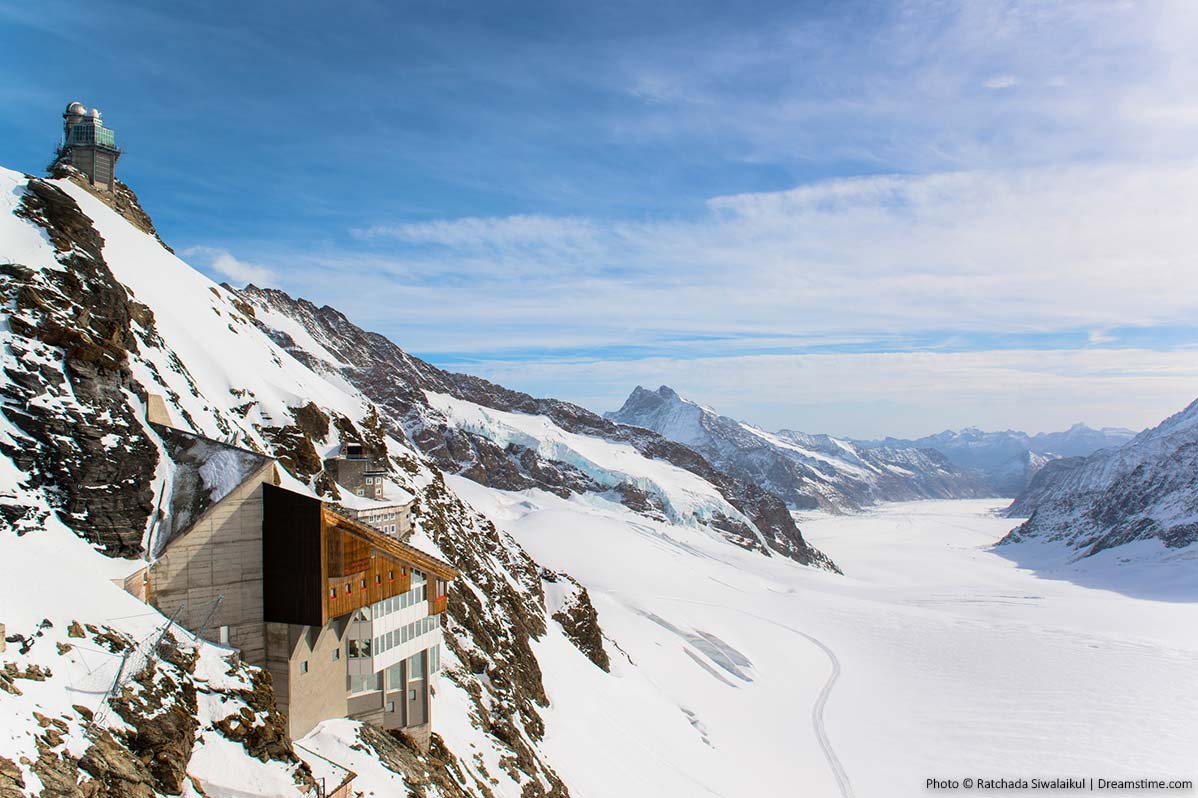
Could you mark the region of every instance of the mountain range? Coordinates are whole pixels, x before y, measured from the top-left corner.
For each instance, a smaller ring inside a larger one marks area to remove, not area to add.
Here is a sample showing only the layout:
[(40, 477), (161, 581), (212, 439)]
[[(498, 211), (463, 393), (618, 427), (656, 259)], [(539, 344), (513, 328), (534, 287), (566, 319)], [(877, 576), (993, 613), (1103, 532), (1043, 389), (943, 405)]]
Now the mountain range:
[(945, 455), (953, 464), (978, 474), (997, 496), (1015, 496), (1027, 486), (1035, 475), (1048, 461), (1061, 457), (1084, 456), (1101, 449), (1120, 445), (1132, 439), (1136, 433), (1129, 429), (1110, 427), (1095, 429), (1078, 422), (1064, 432), (1030, 434), (1014, 430), (990, 432), (970, 427), (958, 431), (946, 430), (937, 434), (914, 439), (887, 438), (869, 441), (855, 441), (859, 445), (868, 448), (914, 447), (935, 449)]
[(859, 510), (879, 502), (935, 498), (971, 498), (989, 495), (984, 481), (953, 464), (942, 454), (932, 448), (902, 447), (865, 447), (826, 435), (811, 435), (790, 430), (768, 432), (683, 398), (666, 385), (653, 391), (637, 386), (619, 410), (605, 414), (611, 421), (650, 430), (699, 452), (714, 466), (746, 482), (755, 483), (780, 496), (795, 510), (820, 509), (838, 512)]
[[(938, 559), (947, 590), (958, 591), (978, 546), (1010, 528), (982, 502), (969, 503), (967, 535), (935, 515), (916, 525), (898, 504), (888, 537), (919, 527), (933, 542), (913, 550), (903, 537), (861, 577), (846, 580), (824, 546), (863, 561), (871, 542), (825, 532), (817, 548), (795, 524), (793, 509), (859, 510), (887, 500), (988, 496), (990, 485), (943, 452), (916, 446), (868, 446), (827, 436), (760, 430), (661, 390), (637, 389), (611, 417), (435, 367), (333, 310), (267, 287), (218, 285), (173, 255), (128, 186), (99, 193), (67, 169), (48, 180), (0, 169), (0, 288), (7, 324), (0, 328), (0, 600), (5, 628), (0, 653), (0, 793), (15, 795), (159, 796), (296, 796), (313, 793), (330, 756), (356, 773), (364, 794), (496, 798), (559, 798), (610, 793), (613, 781), (628, 795), (851, 793), (848, 775), (886, 795), (891, 772), (911, 757), (894, 755), (896, 735), (916, 735), (936, 751), (953, 741), (926, 737), (949, 723), (908, 724), (915, 713), (957, 718), (956, 694), (995, 717), (1012, 716), (1003, 679), (976, 676), (1014, 623), (958, 622), (950, 614), (1004, 603), (1016, 593), (929, 604), (922, 585), (886, 604), (877, 575), (916, 572)], [(179, 473), (162, 432), (145, 419), (153, 396), (187, 433), (276, 460), (288, 489), (336, 502), (342, 489), (325, 469), (325, 458), (352, 444), (375, 452), (388, 490), (413, 496), (411, 544), (448, 560), (461, 572), (449, 595), (432, 745), (425, 753), (367, 724), (336, 718), (298, 742), (287, 738), (269, 679), (222, 647), (178, 629), (118, 585), (153, 555), (146, 546)], [(1026, 468), (1040, 471), (1008, 512), (1029, 517), (994, 550), (1078, 559), (1124, 553), (1193, 570), (1198, 412), (1194, 406), (1116, 448), (1044, 463), (1026, 447)], [(1021, 624), (1000, 650), (1060, 655), (1047, 677), (1093, 659), (1088, 645), (1077, 654), (1073, 634), (1031, 638)], [(983, 632), (965, 668), (944, 659), (930, 679), (926, 651), (965, 644), (973, 627)], [(824, 728), (824, 707), (841, 674), (840, 656), (848, 660), (834, 721)], [(1155, 767), (1177, 756), (1155, 744), (1138, 754)], [(987, 769), (1012, 761), (1011, 750), (995, 750)], [(119, 694), (107, 698), (130, 661), (136, 664)], [(1175, 658), (1149, 662), (1155, 673), (1171, 673)], [(1020, 747), (1022, 735), (1004, 733), (999, 744)], [(1003, 563), (999, 579), (1025, 579)]]
[(1102, 449), (1087, 456), (1056, 459), (1042, 468), (1006, 511), (1007, 517), (1028, 519), (1001, 540), (1003, 546), (1032, 542), (1054, 546), (1060, 561), (1070, 561), (1117, 549), (1130, 558), (1133, 548), (1153, 556), (1179, 555), (1198, 541), (1198, 400), (1184, 409), (1119, 447)]

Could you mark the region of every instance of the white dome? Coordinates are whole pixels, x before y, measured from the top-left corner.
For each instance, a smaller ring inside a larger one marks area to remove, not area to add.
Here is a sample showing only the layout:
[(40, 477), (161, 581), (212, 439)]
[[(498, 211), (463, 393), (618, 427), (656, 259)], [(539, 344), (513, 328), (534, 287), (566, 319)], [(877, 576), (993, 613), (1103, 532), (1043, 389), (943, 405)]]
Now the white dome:
[(91, 118), (99, 120), (101, 117), (101, 113), (98, 108), (94, 108), (86, 114)]
[(82, 103), (75, 101), (67, 105), (65, 115), (76, 115), (81, 116), (86, 115), (87, 111), (86, 107)]

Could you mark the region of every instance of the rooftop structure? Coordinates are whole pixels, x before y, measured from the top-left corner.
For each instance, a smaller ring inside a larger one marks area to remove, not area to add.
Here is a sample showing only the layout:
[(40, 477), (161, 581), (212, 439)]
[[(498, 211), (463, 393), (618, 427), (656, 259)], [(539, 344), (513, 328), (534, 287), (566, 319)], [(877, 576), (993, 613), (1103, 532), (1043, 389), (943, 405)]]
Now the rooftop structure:
[(101, 112), (97, 109), (87, 110), (81, 102), (70, 102), (63, 114), (63, 142), (59, 149), (60, 158), (68, 162), (86, 176), (91, 185), (109, 191), (113, 190), (114, 170), (122, 151), (116, 146), (114, 130), (104, 127)]

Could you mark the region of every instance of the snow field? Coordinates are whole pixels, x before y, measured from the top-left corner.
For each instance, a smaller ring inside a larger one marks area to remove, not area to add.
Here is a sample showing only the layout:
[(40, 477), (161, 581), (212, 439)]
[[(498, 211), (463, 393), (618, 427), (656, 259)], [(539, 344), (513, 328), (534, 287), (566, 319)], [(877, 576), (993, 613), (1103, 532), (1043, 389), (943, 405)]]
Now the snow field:
[[(571, 573), (590, 591), (613, 658), (612, 677), (607, 677), (555, 636), (537, 644), (551, 700), (545, 746), (575, 794), (583, 796), (793, 795), (916, 796), (930, 777), (1091, 775), (1097, 777), (1194, 777), (1198, 708), (1198, 604), (1155, 602), (1035, 576), (989, 548), (1015, 522), (993, 516), (994, 501), (923, 502), (886, 505), (869, 515), (809, 517), (802, 527), (809, 539), (841, 564), (848, 576), (839, 577), (737, 550), (725, 543), (579, 498), (567, 501), (536, 491), (507, 494), (451, 477), (451, 487), (507, 528), (543, 565)], [(827, 693), (822, 722), (832, 756), (821, 748), (815, 713), (834, 666), (815, 640), (823, 644), (839, 664), (840, 674)], [(726, 654), (752, 663), (738, 667)]]

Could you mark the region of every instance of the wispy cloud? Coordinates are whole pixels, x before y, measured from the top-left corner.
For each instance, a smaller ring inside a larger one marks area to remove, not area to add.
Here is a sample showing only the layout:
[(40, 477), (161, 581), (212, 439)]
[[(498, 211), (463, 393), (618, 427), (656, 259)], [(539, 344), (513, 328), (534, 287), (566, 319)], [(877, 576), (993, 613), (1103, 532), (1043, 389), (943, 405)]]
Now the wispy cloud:
[(688, 397), (769, 429), (790, 428), (867, 438), (888, 435), (917, 436), (970, 425), (993, 429), (1018, 428), (1031, 432), (1063, 429), (1078, 421), (1138, 429), (1155, 424), (1198, 397), (1198, 351), (1068, 350), (938, 353), (928, 352), (738, 356), (691, 359), (656, 357), (630, 362), (583, 358), (526, 362), (500, 361), (475, 364), (470, 371), (505, 384), (519, 384), (539, 393), (551, 387), (554, 393), (599, 410), (617, 409), (633, 386), (668, 384)]
[(1019, 85), (1018, 79), (1012, 75), (999, 75), (985, 80), (982, 85), (986, 88), (994, 90), (1011, 88)]
[(230, 280), (239, 287), (251, 283), (261, 286), (269, 286), (278, 282), (278, 274), (268, 267), (240, 260), (224, 249), (202, 246), (192, 246), (179, 253), (185, 258), (192, 258), (200, 265)]

